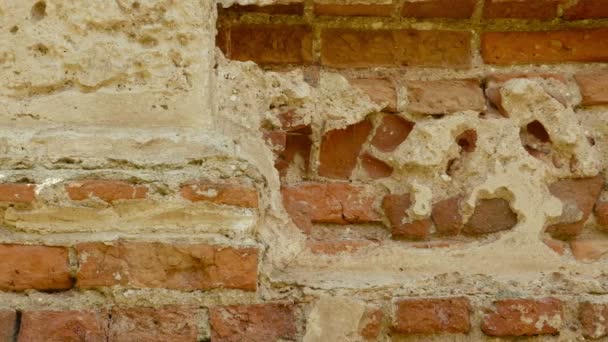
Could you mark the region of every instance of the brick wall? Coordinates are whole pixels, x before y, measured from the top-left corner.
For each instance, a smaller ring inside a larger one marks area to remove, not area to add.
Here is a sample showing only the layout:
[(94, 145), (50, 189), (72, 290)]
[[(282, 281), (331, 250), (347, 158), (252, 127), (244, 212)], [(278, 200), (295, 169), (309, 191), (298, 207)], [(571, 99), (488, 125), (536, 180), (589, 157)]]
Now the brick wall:
[(545, 341), (608, 339), (608, 2), (602, 0), (483, 0), (283, 1), (265, 6), (193, 1), (14, 2), (0, 6), (0, 14), (14, 13), (0, 35), (7, 52), (0, 54), (6, 84), (0, 88), (0, 164), (0, 341), (492, 341), (502, 338), (529, 338)]

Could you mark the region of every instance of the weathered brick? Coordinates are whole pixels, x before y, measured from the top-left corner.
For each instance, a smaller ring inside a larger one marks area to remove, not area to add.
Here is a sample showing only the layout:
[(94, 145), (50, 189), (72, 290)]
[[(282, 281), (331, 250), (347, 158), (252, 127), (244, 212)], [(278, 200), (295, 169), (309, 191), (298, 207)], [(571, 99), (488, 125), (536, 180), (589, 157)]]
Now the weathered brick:
[(70, 276), (68, 254), (68, 250), (63, 247), (29, 246), (25, 245), (0, 245), (0, 283), (0, 290), (9, 291), (18, 291), (30, 289), (45, 290), (65, 290), (72, 288), (72, 280)]
[(272, 5), (261, 6), (251, 5), (234, 5), (230, 7), (225, 9), (220, 7), (220, 15), (224, 12), (231, 12), (242, 13), (244, 12), (261, 13), (277, 15), (304, 15), (304, 5), (302, 1), (295, 3)]
[(405, 17), (426, 18), (441, 18), (464, 19), (469, 18), (472, 16), (477, 0), (407, 0), (404, 4), (401, 14)]
[(467, 79), (463, 80), (447, 80), (425, 81), (411, 81), (407, 83), (409, 103), (407, 111), (428, 114), (447, 114), (459, 111), (470, 110), (482, 112), (485, 108), (485, 98), (478, 80)]
[(279, 154), (285, 151), (287, 140), (287, 132), (282, 130), (277, 130), (273, 131), (265, 131), (262, 133), (264, 141), (269, 145), (271, 149), (275, 154)]
[(228, 288), (255, 291), (257, 282), (258, 251), (254, 248), (239, 248), (225, 247), (202, 244), (169, 244), (120, 241), (112, 244), (98, 243), (83, 243), (76, 246), (79, 263), (76, 286), (86, 288), (118, 285), (134, 288), (163, 288), (189, 290), (204, 290), (218, 288)]
[(537, 19), (551, 19), (557, 16), (558, 6), (561, 0), (538, 0), (532, 1), (510, 0), (485, 0), (484, 7), (484, 18), (492, 19), (499, 18), (514, 18)]
[(395, 320), (393, 328), (394, 331), (401, 334), (424, 334), (447, 333), (460, 333), (467, 334), (470, 330), (470, 305), (468, 299), (459, 297), (460, 298), (422, 299), (413, 299), (401, 300), (396, 303), (396, 307)]
[(516, 64), (549, 63), (578, 62), (608, 62), (608, 28), (599, 28), (597, 29), (578, 29), (558, 31), (520, 32), (487, 32), (482, 35), (482, 55), (485, 62), (491, 64), (505, 65)]
[(469, 129), (464, 131), (456, 137), (456, 141), (458, 145), (462, 148), (462, 151), (470, 153), (470, 152), (474, 152), (476, 148), (477, 138), (477, 133), (474, 129)]
[(382, 323), (384, 316), (382, 309), (378, 307), (368, 307), (364, 313), (359, 323), (359, 332), (361, 336), (367, 341), (377, 341), (380, 334), (382, 330)]
[(471, 33), (466, 31), (444, 31), (430, 30), (426, 31), (408, 30), (369, 30), (347, 29), (324, 29), (321, 34), (321, 63), (326, 66), (340, 68), (365, 68), (377, 66), (415, 66), (438, 67), (468, 68), (471, 63)]
[(462, 196), (458, 196), (450, 198), (438, 202), (433, 205), (431, 217), (436, 229), (439, 234), (451, 236), (458, 235), (461, 231), (464, 225), (463, 217), (460, 211), (460, 207), (462, 199)]
[(383, 161), (366, 152), (362, 154), (361, 159), (361, 165), (364, 170), (368, 176), (372, 179), (379, 179), (389, 177), (392, 175), (393, 171), (393, 167), (392, 167)]
[(301, 171), (304, 175), (308, 173), (310, 165), (310, 154), (312, 145), (312, 141), (310, 137), (311, 131), (309, 125), (296, 130), (287, 132), (285, 143), (285, 150), (280, 154), (275, 162), (275, 166), (281, 176), (285, 176), (290, 166), (294, 164), (299, 157), (303, 161), (303, 165), (299, 165)]
[(563, 18), (570, 20), (589, 19), (600, 18), (604, 18), (608, 17), (608, 7), (605, 0), (580, 0), (572, 6), (565, 9), (564, 11)]
[(597, 339), (603, 337), (608, 336), (608, 304), (593, 303), (585, 301), (579, 305), (579, 317), (583, 330), (583, 335), (588, 338), (593, 339)]
[(33, 202), (35, 199), (35, 184), (13, 183), (2, 183), (0, 186), (0, 202), (9, 202), (22, 203)]
[(107, 337), (108, 315), (104, 312), (80, 311), (26, 311), (22, 313), (21, 326), (18, 338), (18, 342), (41, 341), (75, 341), (98, 342), (107, 342)]
[(432, 223), (430, 219), (412, 220), (408, 217), (407, 211), (413, 203), (412, 204), (410, 194), (394, 195), (386, 195), (383, 200), (382, 206), (387, 217), (391, 225), (393, 237), (412, 239), (425, 239), (428, 237)]
[(316, 2), (314, 4), (314, 13), (318, 15), (339, 16), (390, 16), (393, 10), (393, 4), (331, 4)]
[(234, 60), (245, 61), (252, 61), (262, 64), (309, 64), (312, 60), (312, 31), (310, 27), (305, 25), (284, 25), (246, 24), (239, 24), (231, 27), (228, 49), (226, 53), (227, 57)]
[(570, 241), (570, 245), (572, 253), (576, 260), (586, 262), (591, 262), (596, 261), (608, 254), (608, 240), (593, 239), (577, 240)]
[(567, 247), (568, 247), (568, 244), (563, 241), (557, 240), (550, 238), (543, 238), (543, 243), (553, 250), (553, 251), (559, 255), (564, 255)]
[(374, 197), (366, 193), (365, 188), (343, 183), (303, 183), (298, 185), (284, 186), (281, 191), (283, 196), (283, 202), (286, 207), (292, 203), (298, 203), (306, 205), (309, 209), (311, 221), (321, 223), (333, 223), (340, 224), (373, 222), (380, 221), (380, 217), (374, 207)]
[(13, 336), (15, 335), (17, 326), (16, 317), (16, 311), (11, 309), (0, 309), (0, 342), (13, 342)]
[(66, 191), (71, 200), (85, 200), (95, 197), (107, 202), (112, 202), (118, 200), (128, 200), (145, 198), (148, 190), (147, 186), (141, 185), (135, 185), (123, 181), (107, 180), (82, 180), (67, 183), (65, 186)]
[(109, 340), (116, 342), (147, 341), (153, 342), (154, 341), (162, 342), (167, 341), (190, 341), (197, 342), (198, 329), (196, 323), (197, 310), (193, 307), (187, 306), (167, 306), (159, 308), (146, 308), (142, 307), (126, 308), (116, 307), (112, 310), (111, 321), (109, 332)]
[(397, 93), (395, 84), (392, 80), (383, 78), (360, 78), (356, 79), (350, 79), (349, 82), (354, 86), (360, 89), (369, 96), (371, 100), (380, 105), (384, 105), (383, 111), (390, 112), (397, 112)]
[(595, 206), (595, 212), (596, 218), (598, 223), (605, 228), (608, 228), (608, 191), (605, 191), (598, 200)]
[(256, 187), (237, 184), (223, 183), (190, 182), (182, 185), (180, 190), (182, 197), (193, 202), (205, 201), (220, 204), (236, 206), (247, 208), (258, 208), (258, 195)]
[(323, 136), (320, 149), (319, 164), (318, 172), (320, 176), (336, 179), (348, 179), (355, 167), (362, 147), (372, 129), (372, 125), (367, 119), (356, 124), (350, 125), (343, 129), (337, 129), (328, 132)]
[(507, 299), (494, 302), (495, 309), (484, 316), (481, 326), (482, 331), (489, 336), (528, 336), (546, 334), (558, 334), (562, 324), (563, 315), (561, 302), (557, 299), (549, 297), (541, 299)]
[(372, 146), (383, 152), (392, 152), (406, 139), (416, 124), (397, 115), (383, 115), (382, 120), (378, 127), (376, 128), (376, 132), (371, 141)]
[(368, 240), (307, 240), (307, 247), (310, 248), (311, 252), (315, 254), (335, 255), (342, 253), (350, 253), (355, 252), (363, 248), (373, 245), (373, 242)]
[(579, 74), (574, 75), (580, 89), (582, 97), (582, 105), (590, 106), (595, 105), (608, 105), (608, 83), (608, 72), (604, 72), (598, 71), (599, 72)]
[(211, 341), (234, 342), (246, 341), (257, 342), (287, 340), (296, 340), (296, 330), (295, 307), (291, 304), (276, 304), (243, 305), (238, 306), (210, 307)]
[(582, 230), (585, 223), (589, 217), (603, 186), (603, 181), (599, 175), (593, 178), (571, 179), (565, 179), (557, 181), (549, 186), (551, 194), (561, 200), (563, 207), (562, 213), (555, 224), (548, 226), (546, 230), (549, 233), (555, 238), (565, 240), (575, 238)]
[(493, 198), (491, 199), (482, 199), (478, 201), (473, 214), (465, 225), (463, 231), (467, 234), (488, 234), (510, 229), (514, 227), (518, 222), (517, 216), (511, 208), (509, 202), (501, 198)]

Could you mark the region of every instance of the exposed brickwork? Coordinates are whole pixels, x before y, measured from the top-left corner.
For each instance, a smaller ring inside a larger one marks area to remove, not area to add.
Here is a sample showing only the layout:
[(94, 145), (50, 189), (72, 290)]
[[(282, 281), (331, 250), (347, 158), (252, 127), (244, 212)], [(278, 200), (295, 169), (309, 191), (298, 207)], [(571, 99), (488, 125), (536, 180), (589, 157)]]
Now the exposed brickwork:
[(35, 200), (35, 185), (31, 184), (22, 184), (4, 183), (0, 185), (0, 202), (7, 202), (24, 203), (31, 202)]
[(369, 341), (373, 341), (377, 340), (381, 333), (384, 314), (381, 308), (369, 307), (371, 308), (367, 308), (359, 324), (359, 330), (360, 334), (365, 340)]
[(76, 286), (83, 288), (100, 287), (118, 285), (136, 288), (164, 288), (190, 290), (201, 289), (228, 288), (252, 291), (256, 289), (258, 256), (257, 250), (253, 248), (242, 248), (224, 247), (201, 244), (192, 245), (131, 242), (118, 242), (113, 244), (95, 243), (84, 243), (76, 246), (79, 262)]
[(378, 16), (383, 17), (391, 15), (393, 8), (393, 4), (327, 4), (314, 2), (314, 13), (318, 15), (343, 16)]
[(366, 120), (356, 124), (351, 125), (343, 129), (338, 129), (327, 132), (323, 137), (320, 148), (319, 167), (319, 175), (324, 177), (336, 179), (348, 179), (355, 167), (363, 144), (366, 140), (372, 129), (372, 124)]
[(518, 221), (517, 216), (510, 207), (509, 202), (501, 198), (494, 198), (492, 199), (483, 199), (478, 201), (473, 214), (466, 223), (463, 231), (468, 234), (487, 234), (510, 229), (517, 224)]
[(247, 186), (236, 184), (216, 184), (201, 182), (191, 182), (193, 183), (184, 184), (180, 190), (181, 194), (184, 198), (194, 202), (204, 201), (219, 204), (237, 206), (247, 208), (258, 208), (258, 194), (255, 188), (251, 186)]
[(393, 329), (396, 333), (403, 334), (425, 334), (448, 333), (460, 333), (465, 334), (469, 332), (471, 328), (470, 317), (470, 305), (468, 299), (464, 298), (447, 298), (443, 299), (411, 299), (396, 301), (396, 306), (395, 319)]
[(579, 0), (573, 5), (565, 9), (563, 17), (566, 19), (573, 20), (587, 19), (598, 18), (604, 18), (608, 17), (608, 8), (604, 0)]
[(68, 252), (67, 248), (57, 247), (14, 245), (0, 245), (0, 259), (4, 261), (0, 265), (0, 289), (4, 291), (18, 291), (31, 289), (44, 290), (65, 290), (72, 287), (72, 280), (70, 274), (68, 256)]
[(464, 19), (469, 18), (472, 16), (475, 6), (477, 0), (430, 0), (414, 1), (408, 0), (403, 4), (402, 15), (403, 17), (426, 18), (441, 18)]
[(608, 334), (608, 304), (600, 304), (588, 302), (582, 302), (579, 306), (579, 319), (583, 328), (583, 335), (588, 338), (595, 339), (607, 336)]
[(485, 99), (479, 81), (475, 80), (441, 80), (437, 81), (414, 81), (408, 83), (408, 93), (409, 101), (408, 110), (419, 113), (432, 114), (448, 114), (453, 112), (466, 110), (483, 111), (485, 108)]
[(384, 106), (383, 110), (389, 112), (397, 112), (397, 93), (395, 85), (393, 81), (389, 79), (375, 78), (360, 78), (358, 79), (351, 79), (350, 83), (361, 89), (365, 93), (375, 102)]
[(145, 198), (148, 191), (148, 187), (141, 185), (134, 185), (123, 181), (103, 180), (83, 180), (81, 181), (71, 182), (65, 185), (65, 189), (70, 199), (78, 201), (93, 198), (98, 198), (104, 201), (109, 202), (120, 200), (140, 199)]
[(112, 341), (122, 342), (137, 341), (155, 341), (159, 342), (166, 341), (189, 341), (196, 342), (198, 333), (196, 318), (197, 311), (194, 308), (181, 306), (170, 306), (172, 307), (154, 308), (114, 308), (111, 313), (111, 322), (109, 330), (109, 339)]
[(103, 342), (107, 341), (107, 334), (108, 318), (107, 314), (103, 312), (83, 311), (26, 311), (22, 313), (20, 333), (19, 331), (18, 341), (80, 341)]
[(445, 235), (458, 235), (461, 231), (464, 225), (463, 218), (461, 212), (460, 206), (462, 199), (461, 197), (452, 197), (454, 198), (445, 199), (434, 204), (432, 211), (432, 219), (438, 232), (439, 233)]
[(576, 260), (583, 262), (589, 262), (596, 261), (600, 259), (608, 254), (608, 240), (580, 239), (582, 240), (576, 240), (570, 241), (570, 245), (572, 253)]
[(406, 139), (414, 127), (415, 124), (397, 115), (384, 115), (380, 124), (377, 128), (374, 136), (371, 141), (372, 146), (383, 152), (392, 152)]
[(595, 73), (576, 74), (575, 77), (580, 89), (582, 97), (582, 105), (590, 106), (595, 105), (608, 105), (608, 92), (605, 90), (608, 85), (608, 72), (597, 72)]
[(252, 5), (234, 5), (226, 9), (220, 6), (220, 12), (225, 11), (241, 13), (246, 12), (260, 13), (280, 15), (300, 15), (304, 14), (304, 4), (302, 1), (298, 3), (294, 3), (275, 5), (260, 6)]
[(494, 303), (495, 309), (484, 316), (481, 326), (482, 331), (486, 334), (492, 336), (528, 336), (544, 334), (555, 334), (559, 333), (562, 323), (563, 316), (561, 303), (558, 299), (552, 298), (544, 298), (542, 299), (511, 299), (499, 300)]
[(395, 237), (401, 237), (411, 239), (426, 239), (430, 233), (430, 228), (432, 223), (430, 219), (424, 219), (418, 220), (409, 218), (407, 212), (413, 203), (410, 194), (403, 194), (401, 195), (388, 195), (384, 197), (382, 206), (391, 225), (392, 231), (392, 235)]
[(560, 0), (539, 0), (535, 1), (503, 0), (485, 0), (484, 5), (484, 18), (488, 18), (492, 19), (499, 18), (516, 18), (539, 19), (550, 19), (557, 16), (557, 11)]
[(295, 339), (296, 333), (296, 324), (295, 309), (293, 305), (289, 304), (261, 304), (259, 305), (246, 305), (236, 306), (214, 307), (210, 308), (210, 322), (212, 333), (211, 339), (214, 341), (237, 342), (244, 341), (268, 341), (291, 340)]
[(13, 337), (16, 332), (17, 325), (16, 318), (17, 315), (15, 310), (7, 309), (0, 309), (0, 342), (13, 342)]

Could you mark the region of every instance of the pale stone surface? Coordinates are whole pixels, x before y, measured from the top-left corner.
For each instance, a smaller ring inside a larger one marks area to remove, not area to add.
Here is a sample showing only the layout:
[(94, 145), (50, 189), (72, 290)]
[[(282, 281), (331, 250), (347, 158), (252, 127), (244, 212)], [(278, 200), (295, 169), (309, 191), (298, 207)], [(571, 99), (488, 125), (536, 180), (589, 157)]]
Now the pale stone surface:
[(321, 296), (314, 306), (308, 317), (308, 321), (306, 333), (303, 339), (304, 342), (319, 342), (326, 341), (345, 342), (362, 341), (362, 337), (359, 334), (359, 323), (365, 311), (365, 304), (360, 301), (344, 297), (339, 297)]

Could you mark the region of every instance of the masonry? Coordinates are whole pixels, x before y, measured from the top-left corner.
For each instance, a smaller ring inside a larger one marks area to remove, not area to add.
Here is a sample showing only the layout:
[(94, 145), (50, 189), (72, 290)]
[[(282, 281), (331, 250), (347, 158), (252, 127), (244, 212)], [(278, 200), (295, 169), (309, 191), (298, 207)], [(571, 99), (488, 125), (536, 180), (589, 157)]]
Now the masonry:
[(10, 0), (0, 3), (0, 241), (0, 341), (490, 341), (519, 337), (537, 341), (608, 340), (608, 3), (604, 0), (217, 0)]

